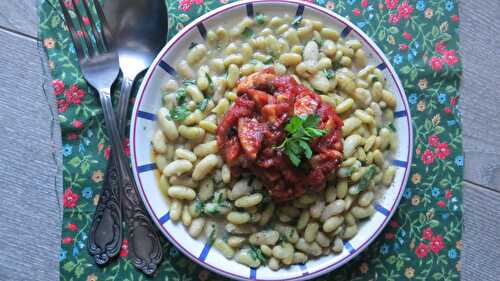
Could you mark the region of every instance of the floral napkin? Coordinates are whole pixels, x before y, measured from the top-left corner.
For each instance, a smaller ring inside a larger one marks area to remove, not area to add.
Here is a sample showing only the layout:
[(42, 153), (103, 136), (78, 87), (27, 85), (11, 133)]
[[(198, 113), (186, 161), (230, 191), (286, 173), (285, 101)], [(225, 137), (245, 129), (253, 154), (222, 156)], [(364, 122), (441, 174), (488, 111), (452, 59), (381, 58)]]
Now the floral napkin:
[[(373, 38), (392, 62), (404, 85), (412, 111), (415, 143), (410, 179), (399, 208), (387, 227), (370, 247), (347, 265), (319, 279), (324, 280), (459, 280), (461, 265), (462, 199), (463, 159), (458, 93), (462, 67), (458, 49), (458, 6), (456, 0), (337, 0), (333, 1), (317, 0), (311, 1), (348, 18)], [(68, 31), (64, 24), (58, 0), (42, 0), (39, 7), (41, 37), (49, 59), (63, 139), (64, 212), (60, 258), (60, 280), (145, 280), (145, 276), (138, 272), (127, 258), (127, 240), (123, 244), (118, 259), (102, 269), (94, 264), (86, 249), (87, 234), (103, 181), (110, 150), (98, 99), (82, 77)], [(165, 258), (153, 280), (220, 280), (224, 278), (193, 263), (163, 238)], [(170, 37), (195, 18), (228, 2), (227, 0), (183, 0), (166, 2), (169, 13)], [(64, 0), (66, 7), (73, 9), (72, 0)]]

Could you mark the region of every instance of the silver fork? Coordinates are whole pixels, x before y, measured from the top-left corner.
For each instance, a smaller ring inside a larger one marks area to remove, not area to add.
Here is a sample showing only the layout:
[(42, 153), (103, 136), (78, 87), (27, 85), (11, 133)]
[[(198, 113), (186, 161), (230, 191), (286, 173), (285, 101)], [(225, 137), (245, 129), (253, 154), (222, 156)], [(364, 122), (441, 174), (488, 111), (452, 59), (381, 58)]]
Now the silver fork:
[[(102, 265), (106, 263), (119, 252), (122, 241), (121, 205), (120, 192), (128, 194), (134, 193), (133, 203), (136, 207), (133, 211), (135, 219), (127, 221), (130, 231), (130, 238), (129, 251), (134, 265), (146, 274), (150, 275), (154, 273), (163, 256), (161, 245), (148, 216), (141, 207), (141, 203), (136, 193), (131, 174), (122, 145), (118, 126), (111, 100), (111, 87), (119, 72), (119, 65), (117, 53), (112, 43), (112, 36), (105, 19), (101, 6), (97, 0), (93, 0), (101, 25), (102, 32), (98, 32), (87, 2), (82, 0), (87, 16), (91, 22), (93, 37), (96, 43), (94, 47), (90, 36), (86, 31), (82, 20), (82, 16), (74, 0), (72, 0), (74, 9), (85, 44), (85, 49), (82, 44), (70, 15), (62, 0), (59, 0), (67, 26), (70, 31), (83, 75), (87, 82), (98, 91), (106, 125), (112, 149), (112, 161), (116, 161), (117, 171), (107, 171), (116, 174), (109, 182), (115, 188), (103, 188), (103, 193), (95, 213), (98, 218), (94, 220), (91, 229), (108, 235), (97, 236), (90, 233), (88, 245), (89, 251), (94, 257), (97, 264)], [(138, 232), (141, 237), (147, 237), (147, 241), (136, 241), (135, 237)]]

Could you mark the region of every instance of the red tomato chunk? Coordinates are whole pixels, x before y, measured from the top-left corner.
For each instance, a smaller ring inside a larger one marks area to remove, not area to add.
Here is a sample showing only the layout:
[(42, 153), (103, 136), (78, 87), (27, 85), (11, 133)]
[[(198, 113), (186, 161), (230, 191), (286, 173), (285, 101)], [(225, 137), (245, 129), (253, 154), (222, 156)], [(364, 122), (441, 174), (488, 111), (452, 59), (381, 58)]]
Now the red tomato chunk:
[[(321, 102), (320, 96), (304, 86), (297, 83), (295, 79), (290, 76), (277, 76), (271, 67), (251, 75), (239, 81), (237, 88), (238, 97), (225, 115), (217, 130), (217, 142), (223, 158), (231, 168), (232, 173), (236, 176), (249, 172), (255, 175), (261, 180), (272, 199), (277, 202), (283, 202), (302, 196), (308, 188), (314, 191), (321, 191), (324, 187), (329, 174), (336, 171), (343, 159), (343, 145), (341, 139), (341, 130), (343, 122), (331, 106)], [(321, 137), (313, 138), (310, 144), (313, 154), (311, 158), (303, 161), (298, 168), (292, 164), (283, 148), (278, 148), (286, 138), (285, 126), (293, 115), (305, 116), (316, 113), (319, 117), (318, 129), (326, 130), (326, 134)]]

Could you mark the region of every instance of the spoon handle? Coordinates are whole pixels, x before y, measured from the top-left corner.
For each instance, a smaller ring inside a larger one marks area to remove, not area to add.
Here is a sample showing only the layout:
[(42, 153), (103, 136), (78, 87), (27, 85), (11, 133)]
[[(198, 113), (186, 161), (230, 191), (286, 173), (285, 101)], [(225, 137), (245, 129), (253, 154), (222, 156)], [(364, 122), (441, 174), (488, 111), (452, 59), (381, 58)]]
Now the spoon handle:
[[(157, 234), (156, 229), (153, 225), (151, 220), (143, 207), (137, 192), (137, 188), (133, 182), (130, 167), (128, 171), (129, 176), (124, 178), (121, 186), (124, 216), (128, 227), (128, 233), (129, 251), (131, 259), (135, 267), (139, 269), (148, 275), (152, 275), (155, 271), (161, 261), (163, 256), (163, 252), (160, 241)], [(122, 139), (125, 134), (127, 112), (130, 95), (134, 79), (124, 76), (122, 82), (118, 106), (118, 121)], [(126, 178), (130, 179), (127, 182)]]

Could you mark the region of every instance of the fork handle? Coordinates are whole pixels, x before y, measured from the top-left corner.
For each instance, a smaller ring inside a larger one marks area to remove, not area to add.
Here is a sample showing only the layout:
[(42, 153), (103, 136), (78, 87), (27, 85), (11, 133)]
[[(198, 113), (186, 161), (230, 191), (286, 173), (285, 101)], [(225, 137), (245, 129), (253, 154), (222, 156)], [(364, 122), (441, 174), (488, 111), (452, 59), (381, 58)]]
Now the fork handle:
[(156, 270), (163, 257), (163, 253), (160, 241), (158, 236), (149, 217), (143, 208), (137, 192), (137, 188), (134, 184), (129, 166), (124, 153), (117, 122), (111, 101), (109, 90), (99, 92), (105, 120), (112, 146), (112, 151), (117, 158), (118, 170), (120, 179), (122, 207), (128, 228), (129, 235), (129, 241), (128, 246), (131, 259), (135, 267), (139, 269), (148, 275), (152, 275)]

